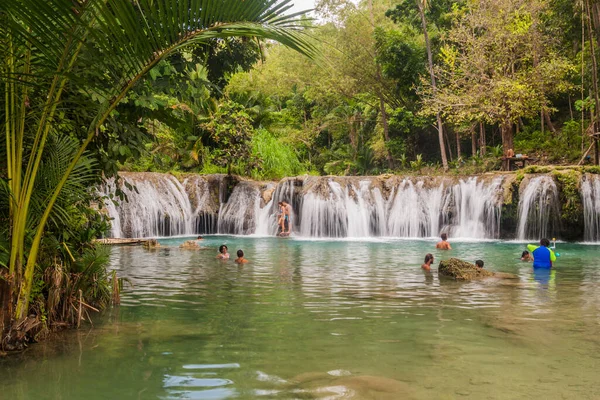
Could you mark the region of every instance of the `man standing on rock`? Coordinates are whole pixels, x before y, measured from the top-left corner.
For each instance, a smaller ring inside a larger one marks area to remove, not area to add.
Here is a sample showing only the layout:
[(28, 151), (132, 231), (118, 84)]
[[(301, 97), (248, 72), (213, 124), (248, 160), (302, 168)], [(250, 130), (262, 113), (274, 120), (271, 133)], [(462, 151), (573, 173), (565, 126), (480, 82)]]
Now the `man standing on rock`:
[[(291, 219), (293, 211), (291, 205), (285, 201), (282, 201), (283, 211), (283, 218), (284, 216), (283, 226), (281, 234), (286, 236), (290, 234), (292, 229), (292, 224)], [(287, 232), (285, 231), (285, 227), (287, 224)]]

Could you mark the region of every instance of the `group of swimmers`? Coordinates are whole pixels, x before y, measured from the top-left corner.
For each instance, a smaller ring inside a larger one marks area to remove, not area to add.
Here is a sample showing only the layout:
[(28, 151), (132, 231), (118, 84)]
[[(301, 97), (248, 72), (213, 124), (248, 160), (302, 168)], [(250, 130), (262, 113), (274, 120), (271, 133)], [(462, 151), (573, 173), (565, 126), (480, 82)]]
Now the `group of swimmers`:
[[(230, 256), (228, 252), (228, 247), (225, 245), (221, 245), (219, 248), (219, 254), (215, 257), (218, 259), (226, 260), (230, 258)], [(233, 261), (239, 264), (244, 264), (249, 262), (249, 260), (244, 258), (244, 254), (243, 250), (239, 249), (238, 251), (237, 249), (237, 258)]]
[[(548, 239), (544, 238), (540, 240), (540, 246), (528, 245), (528, 250), (522, 252), (520, 260), (526, 262), (533, 262), (533, 268), (552, 268), (553, 264), (556, 260), (556, 255), (553, 250), (549, 248), (550, 242)], [(441, 241), (436, 244), (436, 249), (445, 250), (451, 250), (452, 248), (448, 241), (447, 242), (448, 237), (446, 233), (441, 233)], [(424, 262), (421, 267), (426, 271), (431, 271), (431, 265), (434, 261), (434, 256), (429, 252), (425, 257)], [(479, 268), (483, 268), (484, 264), (483, 260), (476, 260), (475, 265)]]
[[(227, 260), (231, 257), (228, 252), (228, 247), (225, 245), (221, 245), (219, 248), (219, 252), (216, 258), (218, 259)], [(198, 242), (204, 239), (202, 236), (198, 236), (195, 241), (191, 240), (183, 244), (184, 248), (198, 248)], [(239, 264), (244, 264), (249, 262), (249, 260), (245, 259), (243, 250), (239, 249), (237, 252), (237, 257), (234, 261)], [(209, 248), (199, 247), (202, 249), (207, 249)]]

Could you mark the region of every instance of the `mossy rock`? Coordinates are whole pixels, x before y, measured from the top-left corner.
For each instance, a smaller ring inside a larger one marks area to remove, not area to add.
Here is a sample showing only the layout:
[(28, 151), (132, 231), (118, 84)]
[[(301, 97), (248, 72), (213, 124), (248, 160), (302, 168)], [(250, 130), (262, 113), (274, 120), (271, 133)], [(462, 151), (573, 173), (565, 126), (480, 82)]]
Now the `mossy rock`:
[(438, 274), (447, 277), (453, 278), (457, 280), (473, 280), (482, 279), (488, 277), (493, 277), (494, 273), (478, 267), (474, 264), (455, 258), (449, 258), (451, 259), (439, 261)]
[(596, 166), (587, 166), (583, 168), (584, 172), (592, 174), (600, 174), (600, 166)]
[(144, 248), (149, 249), (154, 249), (160, 247), (160, 246), (159, 242), (155, 239), (150, 239), (143, 243)]
[(196, 240), (188, 240), (180, 245), (179, 247), (183, 249), (198, 249), (200, 248)]
[(563, 170), (561, 171), (554, 171), (552, 174), (557, 184), (559, 191), (559, 198), (561, 206), (561, 219), (563, 226), (562, 236), (569, 240), (579, 240), (583, 235), (583, 205), (580, 192), (581, 172), (574, 170)]

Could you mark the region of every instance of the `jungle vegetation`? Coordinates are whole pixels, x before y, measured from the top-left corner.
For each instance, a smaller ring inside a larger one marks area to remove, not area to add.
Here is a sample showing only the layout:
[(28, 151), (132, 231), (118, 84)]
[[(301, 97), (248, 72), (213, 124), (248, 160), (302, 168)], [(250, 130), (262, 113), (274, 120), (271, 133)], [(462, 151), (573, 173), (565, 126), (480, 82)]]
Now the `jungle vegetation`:
[[(209, 78), (218, 86), (228, 69), (227, 60), (219, 60), (219, 48), (239, 49), (244, 54), (258, 40), (276, 41), (306, 56), (314, 53), (313, 47), (303, 38), (302, 27), (294, 16), (282, 14), (290, 7), (289, 1), (246, 0), (242, 7), (237, 0), (140, 1), (102, 0), (73, 1), (69, 0), (8, 0), (0, 5), (0, 157), (0, 350), (13, 350), (57, 327), (78, 324), (93, 311), (118, 300), (119, 279), (107, 271), (108, 251), (92, 243), (109, 225), (98, 209), (99, 199), (90, 189), (104, 177), (114, 176), (119, 162), (140, 154), (148, 140), (147, 127), (137, 108), (161, 89), (159, 77), (169, 76), (166, 70), (176, 69), (176, 60), (200, 59), (204, 62), (194, 70), (179, 70), (189, 76), (189, 81), (162, 86), (166, 103), (172, 90), (181, 90), (188, 100), (195, 98), (196, 90), (203, 91)], [(203, 129), (212, 130), (216, 142), (245, 125), (236, 118), (246, 112), (232, 103), (233, 118), (222, 110), (222, 120), (206, 122)], [(173, 109), (204, 110), (210, 99), (198, 96), (196, 101), (167, 105)], [(147, 91), (148, 82), (155, 82), (152, 93)], [(229, 143), (237, 149), (234, 137)], [(156, 108), (157, 120), (163, 120)], [(220, 68), (210, 68), (215, 62)]]
[(137, 0), (7, 0), (0, 3), (0, 159), (0, 327), (3, 349), (63, 325), (78, 324), (86, 313), (109, 303), (121, 284), (116, 276), (107, 272), (107, 251), (90, 243), (108, 229), (108, 222), (97, 208), (101, 202), (89, 188), (120, 170), (240, 174), (260, 180), (299, 174), (361, 175), (387, 173), (474, 173), (500, 169), (502, 156), (511, 148), (541, 164), (597, 163), (600, 102), (597, 59), (600, 40), (600, 0), (318, 0), (314, 18), (287, 13), (292, 0), (271, 1), (263, 0)]
[[(597, 80), (600, 2), (593, 0), (319, 0), (313, 19), (304, 21), (320, 56), (313, 61), (275, 42), (234, 42), (212, 49), (204, 61), (189, 52), (165, 60), (135, 92), (138, 98), (128, 98), (128, 105), (140, 108), (150, 137), (141, 158), (131, 157), (121, 167), (135, 171), (232, 172), (260, 179), (275, 179), (299, 173), (345, 175), (418, 172), (435, 173), (450, 169), (457, 173), (477, 173), (501, 168), (500, 158), (510, 149), (529, 156), (535, 164), (598, 163), (598, 99)], [(176, 90), (166, 81), (186, 82), (186, 87)], [(241, 153), (235, 146), (244, 143)]]

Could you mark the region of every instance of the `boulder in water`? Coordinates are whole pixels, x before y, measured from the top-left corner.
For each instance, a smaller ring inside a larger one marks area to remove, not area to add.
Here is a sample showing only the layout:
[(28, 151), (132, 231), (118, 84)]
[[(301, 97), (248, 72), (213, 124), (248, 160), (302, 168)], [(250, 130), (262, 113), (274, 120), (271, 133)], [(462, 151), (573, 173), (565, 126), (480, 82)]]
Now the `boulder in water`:
[(474, 264), (455, 258), (449, 258), (451, 259), (439, 261), (438, 274), (447, 277), (453, 278), (457, 280), (475, 280), (494, 276), (493, 272), (478, 267)]
[(159, 242), (155, 239), (150, 239), (143, 243), (144, 248), (149, 249), (154, 249), (160, 247), (160, 246)]
[(200, 248), (196, 240), (188, 240), (180, 245), (179, 247), (183, 249), (198, 249)]

